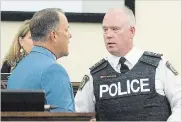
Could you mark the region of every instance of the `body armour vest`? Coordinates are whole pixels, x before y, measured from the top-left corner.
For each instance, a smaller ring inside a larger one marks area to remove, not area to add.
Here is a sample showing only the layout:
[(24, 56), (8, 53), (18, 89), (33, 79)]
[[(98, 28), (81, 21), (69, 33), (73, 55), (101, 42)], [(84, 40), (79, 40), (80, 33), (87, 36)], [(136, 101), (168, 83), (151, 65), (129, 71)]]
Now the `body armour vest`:
[(161, 55), (155, 53), (145, 52), (141, 57), (137, 63), (132, 69), (127, 72), (123, 74), (116, 72), (111, 66), (108, 61), (107, 62), (104, 58), (101, 62), (90, 68), (93, 79), (94, 93), (96, 100), (95, 108), (96, 114), (96, 119), (102, 121), (166, 121), (171, 113), (170, 106), (166, 96), (163, 96), (157, 93), (155, 89), (155, 77), (156, 69), (161, 59)]

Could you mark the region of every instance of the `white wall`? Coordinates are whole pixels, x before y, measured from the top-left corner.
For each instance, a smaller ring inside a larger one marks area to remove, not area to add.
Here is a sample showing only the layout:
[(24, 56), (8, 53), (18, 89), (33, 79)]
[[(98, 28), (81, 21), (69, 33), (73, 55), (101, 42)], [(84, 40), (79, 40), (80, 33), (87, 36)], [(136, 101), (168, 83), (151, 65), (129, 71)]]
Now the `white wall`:
[[(177, 70), (181, 73), (181, 0), (169, 1), (148, 1), (136, 0), (136, 19), (137, 23), (136, 34), (134, 41), (136, 45), (144, 49), (157, 52), (163, 53), (166, 58), (172, 63)], [(64, 66), (68, 72), (72, 81), (75, 82), (80, 82), (83, 76), (89, 67), (108, 54), (105, 48), (102, 36), (102, 31), (101, 24), (83, 23), (70, 23), (70, 30), (73, 37), (70, 41), (69, 47), (70, 51), (70, 55), (57, 61)], [(1, 59), (4, 57), (6, 52), (7, 52), (10, 45), (15, 34), (18, 29), (21, 22), (1, 22)]]
[[(58, 0), (54, 1), (50, 0), (28, 0), (24, 1), (20, 0), (1, 0), (1, 10), (6, 11), (35, 11), (33, 12), (46, 8), (60, 8), (65, 12), (71, 12), (88, 13), (104, 13), (110, 8), (116, 7), (120, 7), (124, 5), (124, 0), (110, 0), (112, 1), (106, 0)], [(19, 6), (21, 3), (21, 7)]]
[(135, 39), (135, 43), (141, 47), (150, 50), (163, 53), (166, 59), (170, 61), (177, 70), (181, 73), (181, 24), (182, 20), (181, 19), (181, 0), (152, 0), (145, 0), (147, 1), (141, 0), (136, 0), (136, 15), (137, 27), (137, 31)]

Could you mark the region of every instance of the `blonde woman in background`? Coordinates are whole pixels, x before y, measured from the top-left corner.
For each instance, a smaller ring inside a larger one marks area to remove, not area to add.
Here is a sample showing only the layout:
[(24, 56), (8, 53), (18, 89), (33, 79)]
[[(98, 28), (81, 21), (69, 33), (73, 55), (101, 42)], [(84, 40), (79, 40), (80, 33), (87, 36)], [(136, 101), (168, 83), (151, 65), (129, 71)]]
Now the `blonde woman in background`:
[(32, 42), (30, 30), (29, 26), (30, 24), (30, 20), (26, 20), (20, 27), (14, 39), (8, 52), (3, 61), (3, 64), (1, 69), (1, 73), (9, 73), (15, 68), (19, 61), (27, 55), (31, 50), (33, 46), (33, 42)]

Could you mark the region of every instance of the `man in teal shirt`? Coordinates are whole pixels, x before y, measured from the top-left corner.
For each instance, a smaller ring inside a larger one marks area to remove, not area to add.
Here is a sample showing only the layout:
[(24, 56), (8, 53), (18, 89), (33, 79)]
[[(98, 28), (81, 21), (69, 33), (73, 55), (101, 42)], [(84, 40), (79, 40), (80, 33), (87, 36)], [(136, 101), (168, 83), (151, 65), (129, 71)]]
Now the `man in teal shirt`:
[(68, 55), (68, 45), (71, 35), (68, 30), (69, 25), (66, 17), (63, 12), (59, 9), (53, 8), (47, 8), (49, 9), (44, 9), (35, 13), (30, 23), (30, 29), (33, 42), (34, 46), (30, 54), (25, 57), (17, 66), (13, 71), (8, 81), (7, 89), (26, 89), (33, 90), (42, 89), (45, 91), (46, 99), (46, 104), (52, 105), (57, 108), (50, 111), (55, 112), (73, 112), (75, 111), (73, 90), (70, 79), (65, 69), (60, 65), (56, 61), (57, 59)]

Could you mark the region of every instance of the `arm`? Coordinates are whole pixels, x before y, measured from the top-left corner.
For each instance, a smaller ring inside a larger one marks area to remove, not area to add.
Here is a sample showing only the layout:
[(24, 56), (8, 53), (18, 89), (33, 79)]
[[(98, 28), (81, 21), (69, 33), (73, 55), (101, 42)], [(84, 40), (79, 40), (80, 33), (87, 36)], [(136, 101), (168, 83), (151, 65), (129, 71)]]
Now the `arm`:
[[(75, 98), (75, 106), (76, 112), (95, 112), (95, 97), (93, 91), (93, 80), (91, 75), (90, 74), (89, 72), (87, 76), (89, 77), (88, 81), (86, 81), (85, 86), (84, 84), (83, 88), (78, 90), (76, 95)], [(83, 83), (84, 78), (82, 81)]]
[(42, 87), (45, 91), (47, 104), (53, 105), (57, 107), (59, 107), (50, 111), (54, 112), (74, 112), (75, 110), (74, 102), (74, 98), (72, 86), (68, 75), (64, 68), (57, 64), (54, 64), (52, 65), (46, 69), (42, 75), (41, 83)]
[(181, 76), (179, 75), (175, 75), (171, 70), (171, 69), (166, 67), (166, 61), (164, 60), (163, 59), (160, 63), (161, 69), (161, 78), (163, 82), (163, 86), (165, 94), (169, 101), (171, 108), (172, 113), (168, 119), (167, 121), (181, 121)]
[(10, 73), (11, 69), (11, 66), (7, 63), (9, 62), (5, 61), (2, 66), (1, 69), (1, 73)]

